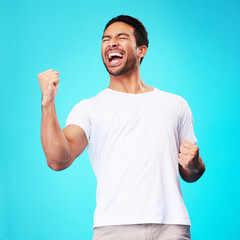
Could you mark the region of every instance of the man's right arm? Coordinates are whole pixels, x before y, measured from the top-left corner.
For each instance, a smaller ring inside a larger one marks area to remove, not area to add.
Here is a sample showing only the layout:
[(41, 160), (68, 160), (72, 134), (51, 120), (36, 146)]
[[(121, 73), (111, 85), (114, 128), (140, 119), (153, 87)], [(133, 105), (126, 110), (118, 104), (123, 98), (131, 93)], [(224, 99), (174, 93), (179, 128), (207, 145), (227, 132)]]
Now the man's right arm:
[(39, 82), (42, 92), (43, 96), (42, 101), (42, 110), (41, 133), (41, 141), (45, 155), (46, 155), (47, 163), (50, 168), (56, 171), (62, 170), (70, 166), (74, 160), (76, 158), (83, 152), (88, 142), (85, 133), (81, 127), (74, 125), (70, 125), (62, 130), (58, 121), (56, 113), (54, 100), (57, 92), (58, 91), (59, 73), (51, 69), (39, 74), (38, 75)]

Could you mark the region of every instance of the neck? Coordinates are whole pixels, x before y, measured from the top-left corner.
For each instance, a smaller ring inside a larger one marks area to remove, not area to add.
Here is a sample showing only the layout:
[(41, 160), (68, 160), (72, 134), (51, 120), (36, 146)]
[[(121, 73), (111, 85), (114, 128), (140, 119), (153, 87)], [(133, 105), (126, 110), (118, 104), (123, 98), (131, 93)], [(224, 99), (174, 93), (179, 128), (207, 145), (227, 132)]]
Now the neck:
[(110, 74), (110, 83), (109, 88), (117, 91), (129, 93), (134, 93), (134, 94), (146, 92), (149, 88), (149, 86), (145, 84), (144, 83), (141, 78), (140, 73), (139, 66), (132, 70), (120, 76), (114, 76)]

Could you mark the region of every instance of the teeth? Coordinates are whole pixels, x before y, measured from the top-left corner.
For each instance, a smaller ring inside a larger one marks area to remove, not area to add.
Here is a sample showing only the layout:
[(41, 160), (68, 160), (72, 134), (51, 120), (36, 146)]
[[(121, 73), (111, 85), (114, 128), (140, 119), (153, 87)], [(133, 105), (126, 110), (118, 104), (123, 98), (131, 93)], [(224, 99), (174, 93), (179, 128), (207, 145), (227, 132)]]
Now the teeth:
[(110, 58), (117, 56), (118, 57), (123, 57), (123, 55), (119, 53), (111, 53), (107, 56)]

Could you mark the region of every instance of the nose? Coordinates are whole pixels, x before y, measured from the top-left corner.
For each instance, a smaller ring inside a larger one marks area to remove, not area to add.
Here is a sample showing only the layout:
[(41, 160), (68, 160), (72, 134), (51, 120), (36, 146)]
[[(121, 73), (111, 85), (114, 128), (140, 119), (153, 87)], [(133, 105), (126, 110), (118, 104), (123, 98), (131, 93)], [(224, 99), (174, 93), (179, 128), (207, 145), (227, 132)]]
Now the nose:
[(110, 38), (109, 45), (111, 47), (117, 47), (119, 45), (117, 39), (113, 38), (111, 40)]

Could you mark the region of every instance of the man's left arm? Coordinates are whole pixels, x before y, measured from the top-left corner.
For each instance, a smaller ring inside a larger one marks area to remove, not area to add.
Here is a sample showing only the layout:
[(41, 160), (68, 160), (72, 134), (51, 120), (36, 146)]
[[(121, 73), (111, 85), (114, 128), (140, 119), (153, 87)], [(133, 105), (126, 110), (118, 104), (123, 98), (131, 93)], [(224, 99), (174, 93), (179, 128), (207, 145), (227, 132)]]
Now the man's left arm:
[(196, 145), (192, 143), (185, 140), (183, 140), (181, 145), (180, 147), (180, 151), (178, 159), (179, 165), (179, 171), (181, 176), (184, 181), (189, 182), (194, 182), (198, 180), (203, 174), (205, 171), (205, 165), (202, 159), (199, 155), (199, 147)]

